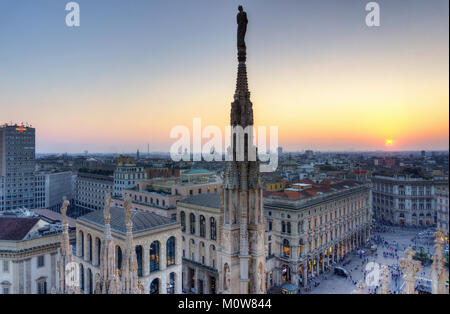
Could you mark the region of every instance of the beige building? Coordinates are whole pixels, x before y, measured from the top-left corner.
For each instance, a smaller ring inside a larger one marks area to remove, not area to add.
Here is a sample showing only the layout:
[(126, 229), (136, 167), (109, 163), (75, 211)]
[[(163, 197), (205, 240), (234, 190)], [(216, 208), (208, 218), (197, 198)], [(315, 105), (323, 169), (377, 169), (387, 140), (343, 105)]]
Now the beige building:
[(27, 217), (9, 216), (0, 216), (0, 294), (44, 294), (51, 293), (53, 289), (58, 290), (58, 285), (56, 269), (58, 257), (58, 249), (60, 245), (61, 224), (50, 224), (39, 218), (39, 216), (32, 215)]
[(177, 208), (179, 221), (181, 225), (182, 234), (183, 266), (183, 291), (188, 293), (209, 294), (214, 294), (218, 292), (217, 288), (218, 280), (217, 260), (218, 236), (220, 232), (218, 224), (220, 213), (220, 197), (218, 193), (204, 194), (191, 197), (179, 202)]
[[(137, 271), (138, 279), (143, 287), (144, 293), (160, 294), (175, 293), (181, 293), (182, 278), (181, 273), (182, 262), (181, 249), (181, 234), (180, 223), (153, 213), (133, 210), (131, 216), (132, 226), (132, 244), (135, 249), (137, 265)], [(76, 255), (73, 260), (79, 264), (80, 282), (80, 289), (85, 293), (93, 293), (95, 289), (95, 279), (100, 270), (101, 243), (104, 236), (105, 221), (103, 211), (99, 210), (77, 218), (76, 233)], [(110, 207), (110, 231), (115, 249), (114, 258), (119, 275), (121, 275), (127, 239), (126, 235), (125, 212), (124, 208)]]
[(111, 193), (113, 189), (113, 183), (114, 179), (112, 176), (100, 174), (79, 172), (75, 181), (75, 205), (80, 208), (88, 211), (95, 210), (99, 210), (104, 208), (105, 204), (105, 197), (106, 193)]
[(216, 193), (222, 184), (222, 180), (213, 172), (202, 169), (191, 169), (182, 172), (181, 177), (163, 178), (156, 178), (139, 182), (131, 189), (123, 189), (121, 197), (114, 197), (112, 201), (114, 206), (123, 206), (124, 198), (129, 197), (132, 201), (133, 209), (152, 212), (171, 219), (176, 219), (176, 206), (177, 202), (187, 197), (202, 194)]
[(370, 238), (371, 210), (369, 186), (351, 181), (346, 181), (326, 187), (329, 189), (313, 193), (309, 197), (305, 191), (304, 196), (296, 198), (273, 196), (267, 196), (264, 200), (265, 213), (267, 224), (267, 251), (267, 284), (268, 288), (286, 283), (292, 283), (296, 285), (306, 285), (309, 279), (316, 276), (341, 259), (350, 252), (364, 245)]

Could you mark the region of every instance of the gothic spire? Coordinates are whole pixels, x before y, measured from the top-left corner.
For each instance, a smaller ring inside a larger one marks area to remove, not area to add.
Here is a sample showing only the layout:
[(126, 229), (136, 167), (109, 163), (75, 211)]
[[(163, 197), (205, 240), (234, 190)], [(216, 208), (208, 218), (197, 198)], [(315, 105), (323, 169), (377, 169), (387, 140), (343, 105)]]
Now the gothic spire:
[(104, 220), (105, 224), (104, 232), (104, 236), (101, 243), (100, 254), (100, 270), (95, 279), (95, 294), (115, 294), (119, 293), (119, 276), (115, 261), (115, 248), (111, 233), (110, 221), (111, 219), (110, 211), (111, 197), (107, 191), (105, 195)]

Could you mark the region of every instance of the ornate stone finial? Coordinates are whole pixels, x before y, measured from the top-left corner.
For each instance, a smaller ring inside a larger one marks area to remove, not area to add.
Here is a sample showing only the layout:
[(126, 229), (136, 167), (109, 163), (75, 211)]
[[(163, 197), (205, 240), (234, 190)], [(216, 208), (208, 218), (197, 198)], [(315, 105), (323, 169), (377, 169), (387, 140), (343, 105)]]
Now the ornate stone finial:
[(127, 232), (131, 232), (132, 226), (132, 219), (131, 221), (132, 213), (132, 200), (128, 197), (127, 196), (124, 203), (125, 213), (125, 223), (127, 228)]
[(384, 263), (381, 267), (381, 281), (380, 294), (390, 294), (389, 289), (389, 281), (391, 274), (387, 265), (385, 264)]
[(109, 224), (110, 222), (111, 215), (110, 214), (111, 196), (109, 192), (105, 192), (105, 199), (104, 216), (105, 224)]
[(417, 294), (417, 291), (415, 291), (416, 273), (420, 272), (421, 266), (420, 261), (414, 260), (415, 251), (410, 247), (405, 250), (406, 257), (400, 259), (400, 267), (404, 272), (405, 287), (402, 293), (405, 294)]
[(237, 22), (238, 26), (237, 33), (237, 39), (238, 57), (238, 61), (241, 62), (245, 62), (246, 60), (246, 51), (245, 36), (247, 28), (248, 21), (246, 12), (242, 10), (244, 8), (240, 5), (238, 8), (239, 12), (237, 15)]
[(60, 211), (63, 217), (64, 221), (67, 219), (67, 209), (70, 204), (71, 203), (67, 200), (66, 196), (63, 196), (63, 200), (62, 205), (60, 209)]

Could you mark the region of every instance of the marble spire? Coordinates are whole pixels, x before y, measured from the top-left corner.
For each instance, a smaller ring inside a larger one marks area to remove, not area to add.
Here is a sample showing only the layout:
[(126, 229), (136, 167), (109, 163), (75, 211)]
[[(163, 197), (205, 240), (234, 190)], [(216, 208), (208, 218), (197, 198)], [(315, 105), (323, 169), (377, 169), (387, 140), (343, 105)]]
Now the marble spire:
[[(221, 228), (219, 236), (220, 249), (219, 254), (220, 263), (219, 276), (219, 293), (237, 293), (241, 294), (254, 293), (265, 293), (265, 276), (266, 272), (265, 255), (265, 226), (263, 210), (261, 181), (258, 160), (250, 158), (249, 152), (256, 152), (256, 148), (253, 144), (253, 112), (248, 83), (246, 64), (246, 53), (245, 36), (248, 22), (247, 15), (240, 5), (237, 17), (238, 30), (237, 35), (238, 67), (234, 100), (231, 105), (230, 123), (232, 128), (231, 145), (228, 149), (228, 155), (233, 157), (232, 161), (226, 161), (225, 166), (223, 188), (221, 192), (221, 217), (219, 221)], [(248, 126), (247, 132), (236, 133), (236, 130), (240, 128), (245, 131)]]
[(104, 236), (101, 243), (100, 254), (100, 270), (95, 279), (95, 294), (115, 294), (120, 293), (120, 279), (116, 265), (115, 250), (115, 246), (112, 238), (110, 222), (111, 218), (110, 212), (111, 198), (110, 194), (106, 191), (105, 196), (104, 219), (105, 224), (104, 231)]

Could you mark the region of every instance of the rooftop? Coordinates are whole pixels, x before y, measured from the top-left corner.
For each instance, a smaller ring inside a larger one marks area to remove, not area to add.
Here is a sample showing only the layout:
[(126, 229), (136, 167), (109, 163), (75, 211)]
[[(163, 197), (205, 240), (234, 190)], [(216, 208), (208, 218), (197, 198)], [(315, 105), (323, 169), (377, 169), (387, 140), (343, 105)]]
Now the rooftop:
[(220, 207), (220, 197), (219, 193), (209, 193), (205, 194), (199, 194), (179, 201), (179, 205), (181, 203), (196, 205), (204, 207), (214, 208), (219, 209)]
[[(150, 212), (138, 211), (133, 210), (131, 221), (133, 222), (133, 233), (136, 233), (165, 226), (177, 224), (177, 222), (168, 218)], [(111, 219), (110, 224), (112, 232), (113, 231), (124, 234), (126, 233), (125, 216), (125, 211), (123, 208), (115, 207), (110, 208)], [(105, 226), (103, 210), (97, 210), (78, 218), (79, 221), (84, 221), (95, 224), (103, 228)]]
[(27, 235), (39, 221), (41, 219), (33, 217), (34, 218), (26, 217), (14, 217), (0, 216), (0, 240), (4, 240), (19, 241), (24, 239)]

